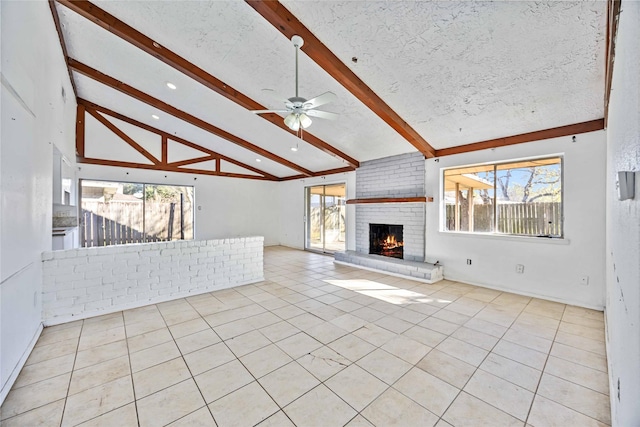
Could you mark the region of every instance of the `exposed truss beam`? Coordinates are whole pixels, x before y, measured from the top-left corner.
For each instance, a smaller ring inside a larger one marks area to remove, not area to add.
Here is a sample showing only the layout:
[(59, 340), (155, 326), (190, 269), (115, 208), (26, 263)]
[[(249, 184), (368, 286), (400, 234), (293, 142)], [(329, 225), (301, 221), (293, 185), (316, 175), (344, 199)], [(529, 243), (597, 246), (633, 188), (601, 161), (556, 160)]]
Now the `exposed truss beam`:
[[(142, 123), (116, 112), (83, 99), (79, 97), (78, 102), (78, 123), (82, 123), (82, 132), (76, 135), (82, 135), (82, 139), (77, 138), (77, 146), (81, 146), (77, 151), (79, 159), (86, 159), (84, 153), (84, 110), (107, 115), (160, 136), (162, 147), (162, 158), (159, 164), (145, 166), (151, 166), (145, 169), (152, 169), (166, 171), (177, 171), (174, 169), (179, 168), (178, 172), (199, 173), (196, 169), (189, 169), (178, 167), (182, 164), (193, 164), (191, 163), (178, 162), (168, 163), (168, 139), (178, 143), (207, 154), (207, 156), (196, 158), (200, 161), (216, 160), (216, 170), (220, 176), (228, 176), (230, 175), (220, 171), (220, 160), (234, 164), (255, 173), (262, 175), (265, 179), (275, 181), (279, 180), (280, 178), (249, 165), (223, 155), (197, 144)], [(201, 171), (208, 175), (216, 175), (215, 171)], [(245, 175), (254, 178), (252, 175)]]
[(604, 103), (605, 127), (607, 126), (608, 118), (608, 113), (612, 82), (615, 57), (615, 44), (621, 6), (621, 0), (607, 0), (607, 32), (606, 41), (605, 88)]
[(98, 71), (70, 57), (68, 61), (70, 67), (77, 72), (131, 97), (154, 107), (184, 121), (226, 140), (271, 160), (298, 171), (307, 176), (312, 176), (313, 172), (268, 151), (245, 140), (213, 125), (188, 113), (178, 109), (114, 78)]
[(322, 68), (403, 137), (427, 157), (434, 157), (435, 149), (393, 110), (341, 61), (308, 29), (288, 10), (276, 0), (244, 0), (256, 11), (288, 38), (299, 34), (304, 40), (304, 44), (301, 49)]
[[(188, 61), (172, 51), (166, 48), (120, 20), (88, 1), (55, 0), (57, 1), (85, 18), (90, 20), (113, 34), (130, 43), (175, 69), (190, 77), (210, 89), (243, 107), (252, 110), (263, 110), (267, 108)], [(332, 156), (340, 158), (353, 167), (359, 167), (358, 161), (310, 133), (304, 133), (304, 141)], [(273, 113), (259, 116), (290, 133), (292, 131), (283, 123), (283, 118)]]
[[(313, 176), (315, 177), (328, 175), (340, 173), (350, 172), (354, 170), (353, 168), (349, 167), (342, 167), (344, 168), (339, 168), (321, 171), (315, 172)], [(278, 179), (281, 181), (288, 181), (292, 180), (309, 178), (303, 175), (296, 175), (292, 176), (285, 177)]]
[(59, 41), (65, 61), (72, 88), (74, 93), (74, 97), (77, 97), (77, 90), (73, 76), (71, 70), (67, 61), (68, 55), (66, 46), (59, 17), (54, 0), (48, 0), (49, 5), (56, 30), (58, 35)]
[(538, 131), (495, 139), (469, 144), (436, 150), (436, 157), (440, 157), (449, 155), (494, 148), (535, 141), (589, 132), (604, 129), (604, 119), (599, 119), (590, 121)]

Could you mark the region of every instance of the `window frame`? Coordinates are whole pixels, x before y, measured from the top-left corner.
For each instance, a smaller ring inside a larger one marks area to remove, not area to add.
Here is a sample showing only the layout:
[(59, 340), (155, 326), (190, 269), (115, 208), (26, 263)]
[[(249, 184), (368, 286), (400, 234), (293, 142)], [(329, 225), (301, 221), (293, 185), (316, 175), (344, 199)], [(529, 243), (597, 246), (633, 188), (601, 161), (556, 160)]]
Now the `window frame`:
[[(564, 168), (564, 153), (558, 153), (532, 157), (510, 159), (492, 162), (476, 163), (446, 167), (440, 169), (440, 221), (439, 232), (455, 235), (466, 236), (479, 236), (493, 238), (498, 238), (533, 239), (537, 241), (546, 240), (561, 241), (566, 239), (565, 232), (565, 191)], [(536, 235), (505, 233), (498, 231), (498, 216), (497, 189), (498, 191), (497, 175), (498, 167), (522, 162), (533, 161), (549, 160), (552, 159), (559, 159), (560, 169), (560, 194), (561, 198), (560, 207), (561, 233), (558, 235), (550, 235), (546, 234)], [(451, 230), (447, 230), (447, 205), (445, 201), (446, 171), (475, 167), (486, 167), (493, 166), (494, 177), (493, 182), (493, 218), (492, 222), (493, 230), (488, 232)]]

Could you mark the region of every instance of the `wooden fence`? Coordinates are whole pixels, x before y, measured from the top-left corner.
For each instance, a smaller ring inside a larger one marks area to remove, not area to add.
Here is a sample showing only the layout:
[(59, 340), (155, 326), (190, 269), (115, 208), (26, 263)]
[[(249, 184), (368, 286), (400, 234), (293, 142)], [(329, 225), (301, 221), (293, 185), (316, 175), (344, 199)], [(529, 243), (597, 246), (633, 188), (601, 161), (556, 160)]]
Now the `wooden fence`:
[[(562, 236), (562, 207), (560, 202), (542, 202), (540, 203), (523, 203), (499, 204), (496, 208), (498, 232), (507, 234), (541, 236), (545, 235)], [(473, 232), (493, 232), (493, 205), (474, 205), (473, 212)], [(446, 230), (455, 231), (455, 205), (446, 205)], [(469, 231), (469, 217), (465, 208), (460, 213), (460, 231)]]
[(121, 244), (166, 241), (182, 239), (193, 239), (193, 209), (190, 203), (184, 201), (181, 215), (181, 203), (167, 202), (148, 202), (116, 201), (106, 202), (82, 201), (82, 215), (80, 225), (81, 247), (105, 246)]

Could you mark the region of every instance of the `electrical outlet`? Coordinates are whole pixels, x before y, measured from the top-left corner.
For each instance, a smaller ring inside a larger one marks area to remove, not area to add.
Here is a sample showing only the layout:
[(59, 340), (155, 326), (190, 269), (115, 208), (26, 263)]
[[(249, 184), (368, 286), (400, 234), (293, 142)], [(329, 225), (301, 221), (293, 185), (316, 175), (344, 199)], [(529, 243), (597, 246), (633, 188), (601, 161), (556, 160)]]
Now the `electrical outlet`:
[(589, 276), (581, 276), (580, 280), (580, 284), (585, 286), (589, 284)]
[(517, 264), (516, 267), (516, 273), (521, 274), (525, 273), (524, 272), (524, 265), (520, 264)]
[(471, 259), (467, 259), (467, 265), (472, 265), (472, 260)]

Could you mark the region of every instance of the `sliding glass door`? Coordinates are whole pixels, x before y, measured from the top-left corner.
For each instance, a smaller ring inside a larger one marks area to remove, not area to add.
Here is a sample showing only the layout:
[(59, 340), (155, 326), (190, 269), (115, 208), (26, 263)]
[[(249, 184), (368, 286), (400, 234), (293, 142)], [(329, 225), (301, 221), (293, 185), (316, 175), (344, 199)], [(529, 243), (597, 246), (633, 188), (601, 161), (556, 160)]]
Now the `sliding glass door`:
[(345, 201), (346, 197), (345, 184), (335, 184), (306, 187), (306, 249), (331, 253), (345, 250), (345, 237), (346, 233), (345, 224), (346, 206)]

